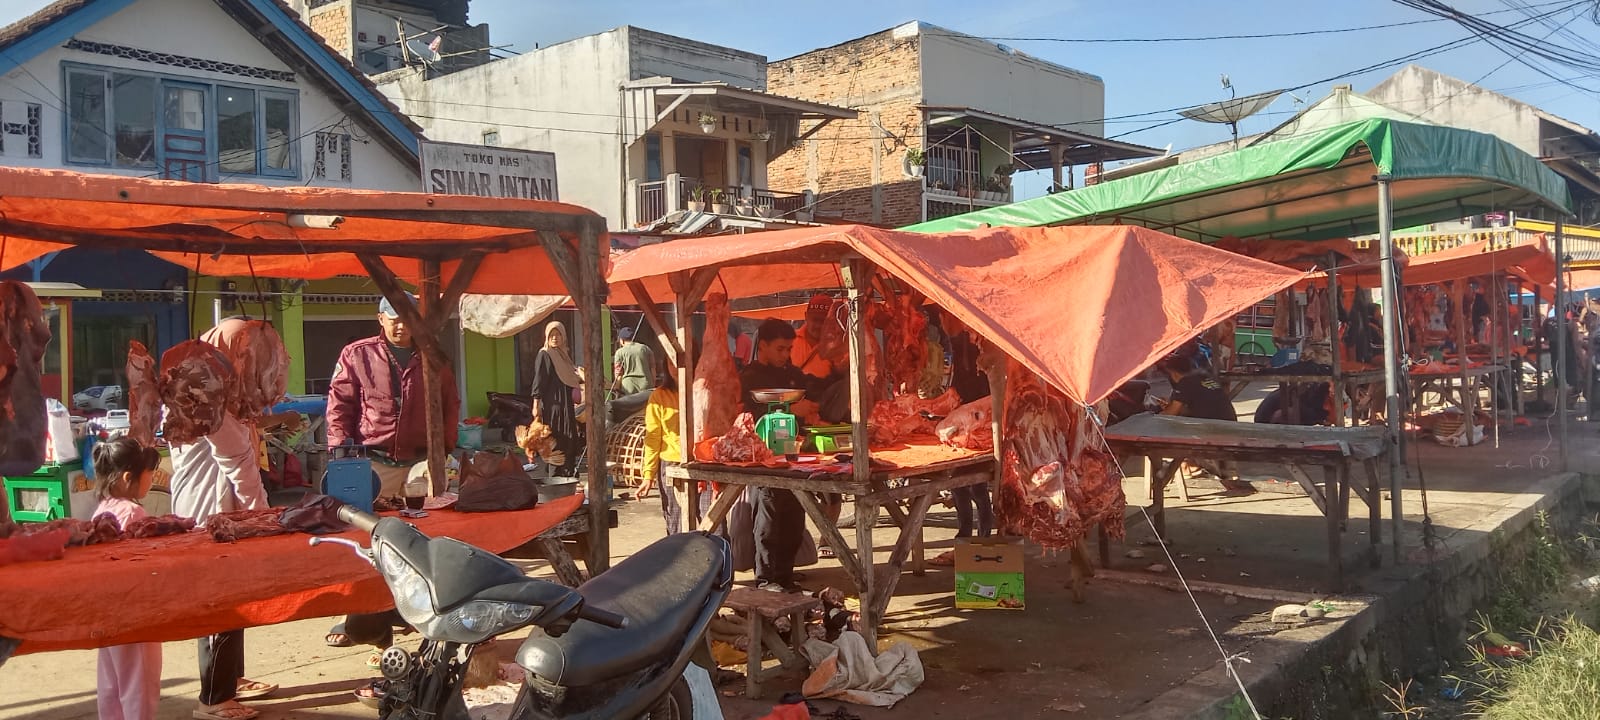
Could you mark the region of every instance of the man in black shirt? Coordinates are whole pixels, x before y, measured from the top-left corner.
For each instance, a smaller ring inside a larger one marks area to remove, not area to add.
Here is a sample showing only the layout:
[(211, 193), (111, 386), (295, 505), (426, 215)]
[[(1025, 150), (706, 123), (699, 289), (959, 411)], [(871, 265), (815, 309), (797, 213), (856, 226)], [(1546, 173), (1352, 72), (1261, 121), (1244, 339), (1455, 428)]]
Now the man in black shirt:
[[(805, 530), (805, 512), (792, 492), (784, 489), (750, 487), (755, 508), (754, 531), (756, 548), (755, 557), (755, 573), (759, 588), (779, 592), (800, 590), (794, 579), (794, 563), (802, 544)], [(744, 408), (758, 419), (768, 411), (766, 405), (754, 400), (751, 395), (752, 390), (783, 388), (805, 389), (810, 383), (805, 374), (791, 364), (791, 353), (796, 335), (794, 328), (781, 320), (768, 318), (758, 329), (755, 361), (742, 372), (740, 377)]]
[(1182, 356), (1169, 355), (1158, 364), (1171, 383), (1173, 391), (1169, 402), (1161, 414), (1189, 417), (1236, 421), (1237, 416), (1231, 400), (1220, 383), (1207, 373), (1197, 370), (1192, 360)]

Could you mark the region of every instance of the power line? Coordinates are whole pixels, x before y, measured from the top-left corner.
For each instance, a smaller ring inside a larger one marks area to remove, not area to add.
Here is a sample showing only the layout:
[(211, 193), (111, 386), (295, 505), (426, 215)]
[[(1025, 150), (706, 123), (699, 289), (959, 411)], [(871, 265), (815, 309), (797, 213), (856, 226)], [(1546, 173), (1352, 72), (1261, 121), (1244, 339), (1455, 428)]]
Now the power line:
[[(1447, 18), (1436, 18), (1352, 27), (1269, 33), (1137, 38), (1081, 38), (1059, 37), (979, 37), (985, 40), (996, 41), (1019, 42), (1094, 43), (1098, 44), (1135, 43), (1203, 42), (1209, 41), (1271, 39), (1352, 33), (1444, 22)], [(1515, 12), (1515, 8), (1484, 13), (1488, 15)], [(1559, 2), (1551, 2), (1527, 7), (1536, 8), (1559, 4)]]

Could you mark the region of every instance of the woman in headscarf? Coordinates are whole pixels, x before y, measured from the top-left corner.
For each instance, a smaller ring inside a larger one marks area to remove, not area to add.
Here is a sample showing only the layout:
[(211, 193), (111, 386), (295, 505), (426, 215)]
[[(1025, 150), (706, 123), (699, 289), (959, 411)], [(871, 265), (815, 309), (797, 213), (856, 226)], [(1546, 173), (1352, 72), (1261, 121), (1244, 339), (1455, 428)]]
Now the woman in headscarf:
[(539, 351), (535, 363), (532, 390), (534, 416), (551, 428), (559, 456), (547, 458), (553, 469), (560, 468), (570, 475), (577, 462), (582, 440), (574, 398), (574, 391), (583, 389), (583, 371), (574, 365), (569, 352), (570, 343), (564, 325), (558, 322), (552, 322), (546, 326), (544, 347)]

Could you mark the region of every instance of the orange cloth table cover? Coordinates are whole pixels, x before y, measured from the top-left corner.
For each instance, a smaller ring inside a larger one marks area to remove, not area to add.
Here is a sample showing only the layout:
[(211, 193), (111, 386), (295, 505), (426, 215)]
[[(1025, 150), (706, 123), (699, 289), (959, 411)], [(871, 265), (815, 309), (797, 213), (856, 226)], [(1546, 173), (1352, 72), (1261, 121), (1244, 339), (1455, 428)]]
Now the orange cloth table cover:
[[(216, 544), (207, 532), (68, 549), (65, 559), (0, 567), (0, 635), (23, 640), (17, 654), (114, 646), (128, 643), (179, 641), (230, 630), (311, 618), (381, 611), (393, 607), (392, 597), (378, 572), (341, 545), (309, 547), (310, 535), (299, 533)], [(452, 537), (496, 553), (515, 548), (562, 522), (582, 505), (583, 496), (574, 495), (521, 511), (486, 513), (433, 512), (411, 523), (431, 537)], [(370, 537), (358, 530), (327, 537), (341, 537), (367, 544)]]

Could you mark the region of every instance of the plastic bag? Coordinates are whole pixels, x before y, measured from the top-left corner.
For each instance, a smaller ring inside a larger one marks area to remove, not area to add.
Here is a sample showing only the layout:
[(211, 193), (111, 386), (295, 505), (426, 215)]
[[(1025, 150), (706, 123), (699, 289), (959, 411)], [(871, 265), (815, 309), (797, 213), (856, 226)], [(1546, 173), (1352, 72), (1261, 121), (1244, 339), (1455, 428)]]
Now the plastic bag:
[(64, 404), (55, 399), (46, 399), (47, 427), (46, 462), (55, 463), (65, 463), (79, 459), (79, 451), (73, 436), (70, 411)]
[(527, 474), (521, 461), (509, 454), (476, 452), (469, 457), (462, 467), (460, 493), (454, 509), (461, 512), (490, 512), (526, 509), (536, 506), (538, 498), (538, 486)]

